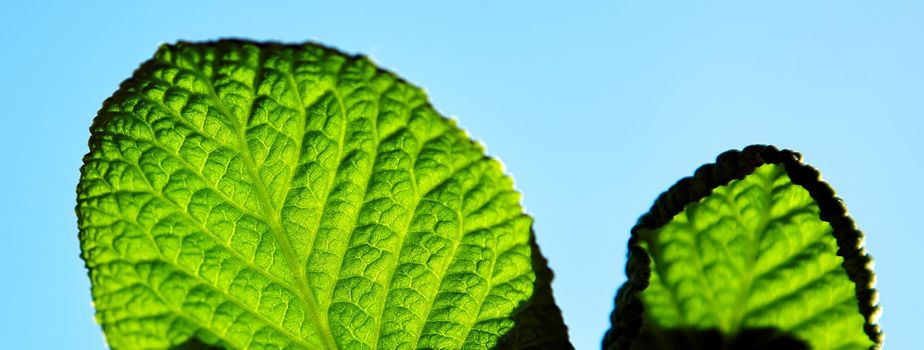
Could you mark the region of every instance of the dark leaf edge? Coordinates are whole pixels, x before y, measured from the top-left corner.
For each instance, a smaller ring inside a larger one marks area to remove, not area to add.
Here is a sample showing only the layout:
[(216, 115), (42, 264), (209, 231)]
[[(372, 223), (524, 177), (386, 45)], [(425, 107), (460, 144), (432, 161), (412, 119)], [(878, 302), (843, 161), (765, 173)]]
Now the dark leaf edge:
[(862, 245), (863, 235), (847, 212), (842, 200), (836, 196), (831, 186), (821, 180), (819, 171), (809, 165), (803, 163), (801, 154), (790, 150), (781, 150), (769, 145), (750, 145), (741, 150), (726, 151), (717, 157), (716, 162), (703, 165), (696, 170), (693, 176), (681, 179), (658, 197), (648, 212), (641, 216), (631, 230), (625, 272), (628, 279), (619, 289), (615, 298), (616, 307), (611, 315), (611, 327), (605, 334), (602, 345), (604, 349), (628, 349), (633, 339), (638, 336), (642, 326), (644, 306), (639, 294), (648, 287), (650, 275), (650, 259), (640, 244), (639, 232), (643, 229), (656, 229), (666, 224), (687, 205), (698, 201), (711, 194), (714, 189), (751, 174), (760, 166), (767, 164), (777, 164), (783, 166), (791, 181), (807, 190), (820, 209), (820, 219), (831, 224), (838, 247), (837, 254), (844, 259), (842, 266), (854, 284), (859, 310), (865, 320), (864, 331), (874, 344), (870, 349), (881, 349), (884, 335), (876, 321), (881, 311), (878, 301), (878, 293), (874, 287), (875, 277), (872, 267), (872, 260)]

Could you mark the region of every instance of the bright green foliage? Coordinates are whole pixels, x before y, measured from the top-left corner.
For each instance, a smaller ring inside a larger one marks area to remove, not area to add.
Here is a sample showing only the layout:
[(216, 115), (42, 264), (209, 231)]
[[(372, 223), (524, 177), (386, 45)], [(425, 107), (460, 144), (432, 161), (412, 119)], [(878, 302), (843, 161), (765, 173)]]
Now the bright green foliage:
[(874, 344), (863, 330), (865, 321), (859, 310), (854, 284), (842, 266), (844, 259), (836, 254), (837, 246), (830, 224), (819, 218), (819, 208), (806, 189), (791, 182), (782, 165), (765, 164), (744, 178), (715, 189), (711, 195), (687, 206), (668, 223), (660, 228), (639, 230), (641, 245), (651, 257), (651, 273), (648, 287), (642, 294), (645, 310), (646, 327), (662, 329), (717, 329), (725, 334), (734, 334), (744, 329), (773, 328), (807, 343), (814, 349), (868, 349)]
[[(81, 250), (91, 278), (98, 321), (114, 349), (224, 348), (245, 349), (475, 349), (500, 348), (569, 349), (567, 334), (549, 286), (552, 276), (531, 235), (531, 221), (519, 205), (520, 197), (499, 164), (461, 130), (431, 107), (423, 92), (366, 60), (313, 44), (283, 45), (230, 40), (213, 43), (165, 45), (108, 99), (94, 122), (77, 194)], [(794, 152), (752, 145), (741, 152), (730, 151), (665, 192), (632, 230), (627, 268), (628, 279), (617, 295), (617, 306), (603, 344), (605, 349), (691, 347), (748, 348), (876, 349), (881, 343), (871, 261), (862, 246), (862, 236), (831, 189)]]
[(92, 135), (78, 190), (78, 212), (82, 255), (89, 269), (97, 315), (111, 346), (118, 349), (161, 349), (190, 341), (232, 348), (299, 349), (491, 348), (516, 326), (515, 311), (533, 297), (535, 274), (530, 243), (530, 218), (523, 214), (517, 193), (498, 162), (486, 157), (482, 148), (430, 106), (423, 92), (360, 57), (353, 57), (313, 44), (285, 45), (224, 41), (218, 43), (165, 45), (108, 99), (91, 127)]

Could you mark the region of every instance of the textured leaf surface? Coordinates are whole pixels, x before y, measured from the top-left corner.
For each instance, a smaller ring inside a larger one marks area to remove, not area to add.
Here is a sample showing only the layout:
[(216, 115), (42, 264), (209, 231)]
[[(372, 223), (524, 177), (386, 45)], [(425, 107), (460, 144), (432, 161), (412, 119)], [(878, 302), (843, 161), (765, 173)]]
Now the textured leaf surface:
[(552, 321), (543, 344), (567, 344), (567, 336), (550, 293), (543, 294), (541, 303), (531, 303), (537, 291), (548, 288), (549, 273), (538, 285), (536, 270), (544, 271), (544, 260), (530, 243), (530, 218), (523, 214), (518, 195), (499, 163), (485, 156), (482, 148), (430, 106), (423, 92), (364, 59), (312, 44), (298, 45), (258, 44), (240, 41), (223, 41), (215, 43), (165, 45), (107, 100), (91, 128), (90, 151), (81, 172), (77, 205), (82, 253), (90, 272), (97, 316), (113, 349), (168, 348), (190, 342), (236, 348), (334, 349), (488, 348), (518, 341), (525, 309)]
[[(871, 288), (872, 273), (867, 268), (869, 259), (862, 250), (859, 234), (828, 187), (819, 181), (817, 172), (798, 162), (795, 154), (764, 147), (751, 147), (744, 152), (726, 154), (716, 165), (697, 172), (697, 178), (683, 180), (663, 197), (633, 231), (632, 254), (645, 254), (645, 260), (630, 255), (629, 281), (617, 297), (618, 309), (614, 314), (614, 326), (604, 344), (614, 348), (653, 348), (666, 348), (710, 344), (710, 337), (724, 339), (715, 343), (725, 347), (737, 341), (735, 348), (780, 348), (769, 345), (784, 338), (791, 339), (813, 349), (869, 349), (878, 345), (882, 337), (874, 323), (874, 292)], [(743, 346), (739, 336), (746, 333), (750, 340)], [(717, 186), (701, 186), (710, 181)]]

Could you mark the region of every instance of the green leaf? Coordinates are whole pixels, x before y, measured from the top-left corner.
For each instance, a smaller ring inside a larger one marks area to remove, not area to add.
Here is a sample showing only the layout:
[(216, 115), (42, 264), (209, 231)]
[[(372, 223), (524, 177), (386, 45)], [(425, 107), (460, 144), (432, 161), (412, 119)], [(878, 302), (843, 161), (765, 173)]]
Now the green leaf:
[(685, 178), (659, 197), (649, 213), (642, 217), (632, 231), (627, 272), (629, 279), (617, 295), (612, 327), (604, 339), (604, 348), (619, 349), (725, 348), (730, 349), (868, 349), (881, 347), (882, 334), (875, 322), (878, 313), (870, 258), (862, 247), (862, 236), (831, 188), (820, 180), (817, 170), (801, 163), (799, 154), (766, 146), (751, 146), (740, 152), (730, 151), (720, 156), (716, 164), (705, 165), (691, 178)]
[[(403, 349), (416, 348), (569, 347), (566, 332), (548, 288), (551, 275), (531, 239), (531, 221), (519, 205), (520, 197), (498, 162), (485, 156), (483, 148), (431, 107), (422, 91), (366, 60), (314, 44), (287, 45), (228, 40), (213, 43), (165, 45), (107, 100), (95, 120), (76, 195), (82, 257), (88, 266), (97, 317), (111, 346), (117, 349), (155, 349), (212, 346), (261, 349)], [(526, 344), (526, 335), (540, 329), (546, 337)], [(539, 316), (549, 320), (540, 328), (524, 329)]]

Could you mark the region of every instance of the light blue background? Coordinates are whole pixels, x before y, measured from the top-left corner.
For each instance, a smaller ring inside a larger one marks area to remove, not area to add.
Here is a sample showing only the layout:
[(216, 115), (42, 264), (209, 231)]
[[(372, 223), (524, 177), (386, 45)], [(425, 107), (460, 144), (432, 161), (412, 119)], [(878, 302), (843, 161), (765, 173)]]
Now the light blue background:
[(315, 40), (355, 53), (366, 53), (381, 65), (424, 87), (443, 114), (458, 116), (461, 125), (503, 160), (524, 195), (525, 208), (534, 215), (539, 242), (557, 275), (553, 287), (577, 349), (596, 349), (607, 326), (614, 292), (624, 279), (625, 247), (629, 229), (662, 191), (723, 151), (755, 143), (770, 143), (800, 151), (834, 186), (867, 236), (867, 245), (876, 262), (888, 349), (919, 348), (924, 307), (922, 276), (922, 204), (924, 108), (924, 8), (907, 2), (795, 1), (764, 5), (725, 3), (638, 5), (626, 2), (557, 4), (544, 2), (437, 5), (422, 2), (360, 3), (338, 6), (296, 2), (269, 7), (251, 2), (150, 1), (145, 4), (86, 4), (75, 2), (24, 5), (5, 2), (0, 17), (0, 106), (2, 157), (0, 208), (2, 214), (0, 316), (3, 349), (102, 349), (104, 344), (90, 304), (88, 278), (78, 254), (74, 191), (91, 121), (102, 102), (161, 42), (237, 37), (291, 41)]

